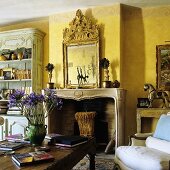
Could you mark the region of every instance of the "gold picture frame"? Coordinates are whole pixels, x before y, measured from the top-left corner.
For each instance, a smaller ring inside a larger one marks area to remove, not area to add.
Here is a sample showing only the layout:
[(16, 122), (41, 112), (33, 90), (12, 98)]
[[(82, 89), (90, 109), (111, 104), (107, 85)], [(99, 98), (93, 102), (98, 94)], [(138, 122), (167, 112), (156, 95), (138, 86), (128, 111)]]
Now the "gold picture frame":
[(12, 79), (13, 69), (14, 68), (3, 68), (3, 73), (2, 73), (4, 77), (4, 80), (11, 80)]
[(156, 81), (157, 79), (157, 89), (162, 90), (170, 90), (170, 44), (166, 44), (164, 45), (157, 45), (156, 48), (156, 54), (157, 62), (156, 67), (157, 77)]

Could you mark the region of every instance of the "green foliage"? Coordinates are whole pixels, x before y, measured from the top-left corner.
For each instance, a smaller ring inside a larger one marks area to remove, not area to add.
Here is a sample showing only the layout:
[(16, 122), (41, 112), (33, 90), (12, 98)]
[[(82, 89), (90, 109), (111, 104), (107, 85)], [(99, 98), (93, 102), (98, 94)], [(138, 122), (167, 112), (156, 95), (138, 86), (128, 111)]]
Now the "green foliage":
[(104, 58), (100, 60), (100, 66), (105, 69), (107, 69), (109, 67), (110, 63), (110, 61), (106, 58)]
[(49, 64), (45, 66), (46, 70), (47, 71), (51, 73), (52, 73), (53, 69), (54, 69), (54, 65), (51, 63), (47, 63)]

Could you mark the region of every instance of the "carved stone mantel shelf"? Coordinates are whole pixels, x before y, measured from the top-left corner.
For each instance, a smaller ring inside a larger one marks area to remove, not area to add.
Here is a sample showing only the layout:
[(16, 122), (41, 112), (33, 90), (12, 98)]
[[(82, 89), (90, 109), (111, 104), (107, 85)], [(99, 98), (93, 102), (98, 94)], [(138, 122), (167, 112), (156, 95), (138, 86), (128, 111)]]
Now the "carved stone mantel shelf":
[(97, 88), (95, 89), (57, 89), (57, 95), (62, 98), (67, 99), (79, 100), (90, 99), (102, 97), (106, 97), (113, 98), (116, 100), (123, 100), (125, 99), (125, 95), (124, 97), (125, 90), (120, 88)]
[(67, 99), (77, 100), (78, 101), (86, 99), (105, 98), (113, 98), (115, 102), (115, 107), (116, 133), (116, 142), (115, 146), (116, 148), (119, 146), (124, 144), (124, 122), (125, 108), (125, 104), (126, 90), (125, 90), (121, 88), (97, 88), (93, 89), (57, 89), (57, 94), (60, 98)]

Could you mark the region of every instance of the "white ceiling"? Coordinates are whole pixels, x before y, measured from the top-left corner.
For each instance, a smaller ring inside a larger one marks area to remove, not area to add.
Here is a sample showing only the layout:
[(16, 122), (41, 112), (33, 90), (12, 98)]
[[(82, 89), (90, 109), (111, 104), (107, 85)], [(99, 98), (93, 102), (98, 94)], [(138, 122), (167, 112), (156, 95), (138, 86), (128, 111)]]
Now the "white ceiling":
[(20, 22), (24, 20), (27, 20), (42, 17), (46, 17), (52, 14), (61, 13), (61, 12), (77, 10), (79, 8), (88, 8), (96, 6), (107, 5), (115, 4), (116, 3), (120, 3), (129, 5), (137, 7), (149, 7), (161, 5), (170, 5), (170, 0), (0, 0), (0, 24), (1, 26), (10, 24), (11, 23)]

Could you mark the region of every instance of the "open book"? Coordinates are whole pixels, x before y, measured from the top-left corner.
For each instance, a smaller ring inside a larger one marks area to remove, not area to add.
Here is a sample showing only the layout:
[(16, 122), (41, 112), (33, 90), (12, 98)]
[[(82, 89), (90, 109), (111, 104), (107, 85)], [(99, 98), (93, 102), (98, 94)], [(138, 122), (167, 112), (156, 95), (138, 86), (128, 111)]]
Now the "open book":
[(26, 143), (30, 143), (29, 139), (27, 138), (29, 137), (25, 138), (24, 138), (22, 134), (14, 134), (12, 135), (6, 136), (5, 139), (10, 142), (17, 142)]

